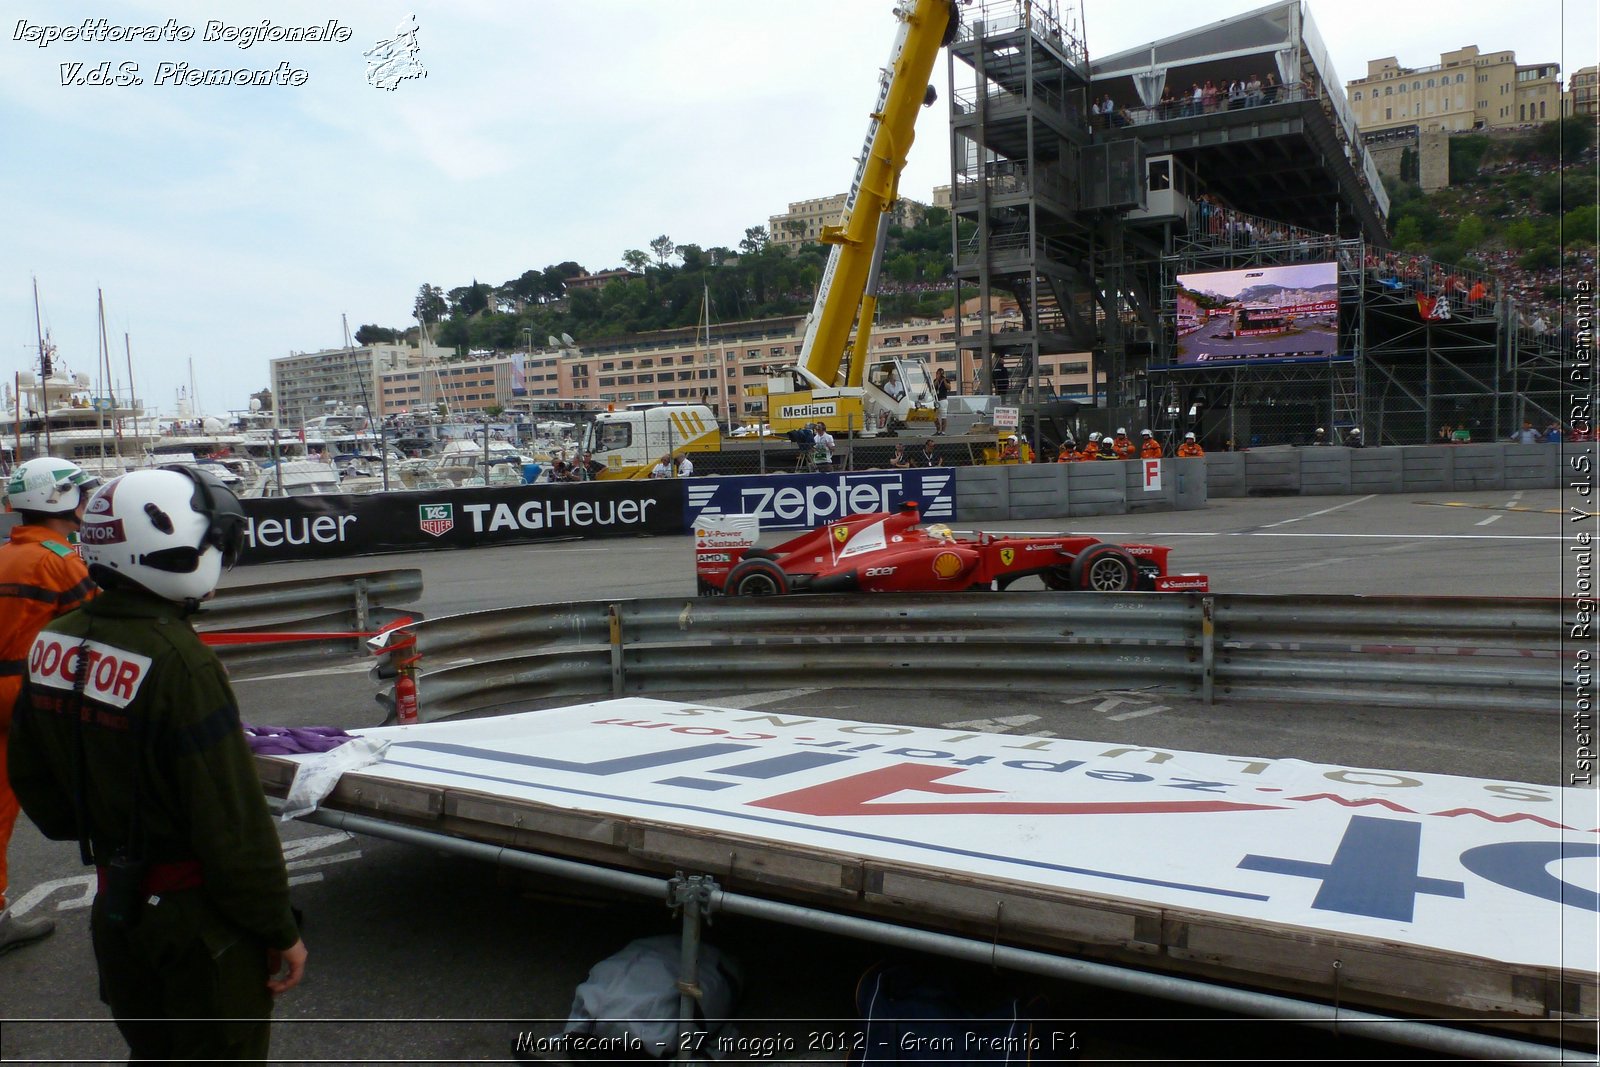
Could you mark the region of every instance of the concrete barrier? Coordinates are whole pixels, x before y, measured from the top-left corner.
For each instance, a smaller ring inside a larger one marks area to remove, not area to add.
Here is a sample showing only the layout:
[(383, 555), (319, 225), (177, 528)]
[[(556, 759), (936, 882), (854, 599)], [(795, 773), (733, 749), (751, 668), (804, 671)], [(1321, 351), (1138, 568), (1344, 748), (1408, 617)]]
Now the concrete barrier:
[(955, 468), (956, 488), (956, 520), (962, 522), (984, 522), (1009, 518), (1009, 480), (1006, 475), (1007, 467), (963, 466)]
[(1204, 464), (1206, 491), (1209, 497), (1222, 498), (1247, 496), (1245, 468), (1245, 452), (1217, 452), (1208, 454), (1199, 461)]
[(1357, 495), (1398, 493), (1402, 491), (1403, 477), (1400, 448), (1363, 448), (1350, 450), (1350, 467), (1349, 492)]
[(1565, 478), (1576, 474), (1566, 457), (1584, 450), (1589, 446), (1574, 444), (1567, 444), (1558, 449), (1548, 445), (1538, 444), (1531, 445), (1510, 444), (1501, 446), (1503, 450), (1504, 489), (1548, 488), (1561, 485)]
[(1506, 446), (1498, 443), (1461, 445), (1453, 447), (1452, 466), (1452, 488), (1465, 491), (1474, 490), (1496, 490), (1505, 488), (1505, 472), (1504, 463)]
[(1302, 495), (1345, 495), (1351, 492), (1351, 449), (1339, 446), (1319, 446), (1300, 450), (1300, 491)]
[[(1339, 446), (1261, 449), (1239, 453), (1213, 453), (1204, 457), (1208, 498), (1285, 494), (1314, 495), (1350, 495), (1514, 489), (1557, 488), (1572, 472), (1570, 459), (1591, 447), (1574, 443), (1559, 447), (1494, 442), (1474, 445), (1410, 446), (1352, 449)], [(1589, 462), (1600, 466), (1600, 457)]]
[(1245, 464), (1246, 490), (1248, 495), (1294, 495), (1300, 493), (1300, 450), (1295, 448), (1270, 448), (1244, 452)]
[(1054, 517), (1068, 512), (1069, 492), (1068, 468), (1074, 464), (1049, 463), (1007, 466), (1002, 468), (1008, 481), (1009, 517), (1023, 519)]
[(1405, 446), (1401, 448), (1402, 492), (1439, 492), (1453, 489), (1453, 456), (1459, 446), (1440, 445), (1436, 446)]
[(1068, 471), (1069, 510), (1063, 513), (1075, 516), (1087, 516), (1109, 514), (1124, 514), (1127, 510), (1126, 468), (1131, 461), (1096, 461), (1065, 465)]
[(1176, 510), (1189, 510), (1205, 507), (1209, 498), (1209, 481), (1207, 467), (1210, 461), (1208, 457), (1195, 459), (1174, 459), (1165, 461), (1164, 476), (1170, 476), (1175, 483), (1172, 505)]

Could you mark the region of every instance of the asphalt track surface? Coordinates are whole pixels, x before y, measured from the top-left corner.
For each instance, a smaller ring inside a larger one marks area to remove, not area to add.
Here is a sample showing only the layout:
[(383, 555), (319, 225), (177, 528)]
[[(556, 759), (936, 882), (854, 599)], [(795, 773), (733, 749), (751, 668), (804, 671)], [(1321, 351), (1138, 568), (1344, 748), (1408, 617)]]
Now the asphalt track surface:
[[(677, 929), (659, 901), (612, 897), (580, 885), (537, 880), (419, 848), (292, 822), (282, 826), (297, 902), (307, 912), (308, 975), (279, 1005), (272, 1052), (280, 1061), (478, 1062), (508, 1059), (515, 1034), (558, 1032), (586, 970), (634, 937)], [(1564, 513), (1576, 500), (1551, 491), (1219, 500), (1202, 510), (1002, 524), (1007, 530), (1071, 530), (1172, 544), (1176, 569), (1209, 573), (1216, 592), (1533, 596), (1571, 595), (1573, 538), (1596, 520)], [(789, 713), (1038, 734), (1216, 752), (1293, 757), (1354, 767), (1440, 772), (1551, 784), (1561, 781), (1563, 724), (1554, 714), (1456, 713), (1350, 707), (1199, 704), (1152, 692), (922, 693), (909, 681), (905, 700), (827, 686), (752, 693), (727, 677), (683, 698)], [(20, 911), (58, 921), (53, 938), (0, 957), (0, 1057), (7, 1062), (96, 1062), (123, 1058), (126, 1050), (97, 997), (86, 915), (91, 892), (72, 843), (46, 842), (24, 817), (11, 847), (12, 897)], [(690, 538), (661, 537), (397, 555), (243, 569), (226, 576), (227, 586), (416, 566), (424, 572), (423, 610), (430, 616), (519, 603), (694, 595)], [(1079, 1056), (1090, 1061), (1383, 1061), (1421, 1056), (1406, 1049), (1279, 1023), (1223, 1016), (1030, 978), (1026, 987), (1049, 997), (1047, 1014), (1078, 1035)], [(743, 961), (748, 985), (738, 1012), (747, 1035), (798, 1037), (802, 1051), (755, 1062), (825, 1061), (838, 1055), (803, 1047), (823, 1019), (854, 1019), (854, 983), (865, 966), (895, 953), (864, 943), (721, 916), (706, 937)], [(339, 664), (236, 682), (246, 721), (286, 725), (374, 726), (380, 718), (364, 663)]]

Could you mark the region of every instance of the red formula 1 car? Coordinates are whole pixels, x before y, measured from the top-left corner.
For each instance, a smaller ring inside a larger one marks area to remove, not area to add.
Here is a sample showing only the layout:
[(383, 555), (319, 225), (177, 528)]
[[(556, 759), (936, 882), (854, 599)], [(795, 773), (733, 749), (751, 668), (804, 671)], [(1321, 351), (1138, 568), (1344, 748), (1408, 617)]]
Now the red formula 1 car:
[(923, 526), (916, 504), (908, 502), (899, 512), (853, 514), (767, 549), (753, 547), (758, 528), (754, 517), (739, 515), (704, 521), (696, 527), (696, 569), (700, 595), (778, 595), (786, 593), (952, 591), (1003, 589), (1024, 576), (1037, 575), (1048, 589), (1111, 592), (1129, 590), (1203, 592), (1210, 590), (1206, 575), (1168, 574), (1168, 547), (1142, 544), (1117, 545), (1082, 535), (1009, 536), (978, 533), (959, 537), (943, 525)]

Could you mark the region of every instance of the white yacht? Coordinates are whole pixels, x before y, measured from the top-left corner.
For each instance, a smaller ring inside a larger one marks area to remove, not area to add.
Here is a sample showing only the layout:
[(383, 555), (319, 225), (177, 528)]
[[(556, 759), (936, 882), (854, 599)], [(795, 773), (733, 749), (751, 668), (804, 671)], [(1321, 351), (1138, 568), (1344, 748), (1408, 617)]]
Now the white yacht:
[(146, 456), (163, 436), (154, 418), (146, 417), (143, 406), (115, 396), (96, 393), (87, 374), (71, 375), (59, 370), (42, 380), (29, 370), (17, 374), (17, 393), (5, 390), (4, 411), (0, 413), (0, 433), (19, 462), (44, 455), (67, 459), (102, 477), (110, 477), (146, 463)]

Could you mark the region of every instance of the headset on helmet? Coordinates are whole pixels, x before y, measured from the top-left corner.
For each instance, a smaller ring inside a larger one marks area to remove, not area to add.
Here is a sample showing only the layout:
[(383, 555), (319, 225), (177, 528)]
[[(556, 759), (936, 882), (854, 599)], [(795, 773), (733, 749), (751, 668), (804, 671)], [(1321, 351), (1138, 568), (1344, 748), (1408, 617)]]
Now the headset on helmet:
[(107, 483), (91, 498), (80, 533), (84, 558), (91, 568), (118, 575), (161, 597), (176, 601), (201, 600), (214, 590), (223, 570), (235, 564), (243, 546), (245, 516), (236, 496), (210, 474), (191, 467), (175, 466), (130, 472)]
[(40, 457), (24, 462), (16, 467), (6, 485), (5, 502), (8, 510), (54, 515), (72, 514), (100, 483), (99, 479), (69, 461), (47, 457)]

